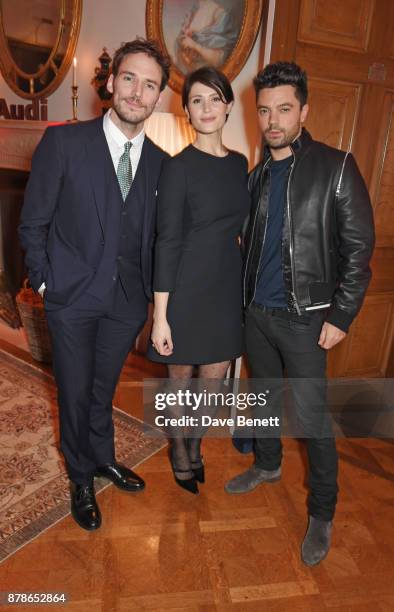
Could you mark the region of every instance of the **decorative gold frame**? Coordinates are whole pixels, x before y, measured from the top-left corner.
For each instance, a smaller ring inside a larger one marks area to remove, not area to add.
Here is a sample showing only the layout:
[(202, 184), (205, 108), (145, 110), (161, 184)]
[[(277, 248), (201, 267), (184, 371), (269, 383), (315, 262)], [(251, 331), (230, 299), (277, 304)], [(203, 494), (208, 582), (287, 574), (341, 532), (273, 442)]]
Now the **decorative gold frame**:
[[(2, 14), (0, 9), (0, 70), (5, 80), (11, 89), (20, 97), (31, 100), (37, 98), (44, 98), (55, 91), (59, 86), (65, 77), (70, 67), (75, 51), (79, 35), (82, 12), (82, 4), (83, 0), (71, 0), (72, 4), (72, 18), (69, 37), (64, 58), (59, 68), (55, 64), (53, 59), (58, 51), (64, 26), (64, 17), (66, 13), (66, 0), (62, 0), (60, 17), (56, 41), (51, 53), (46, 63), (35, 73), (29, 74), (20, 69), (10, 54), (4, 29)], [(49, 85), (38, 92), (34, 91), (34, 81), (44, 75), (49, 68), (56, 74)], [(19, 88), (16, 80), (18, 76), (30, 82), (30, 91), (27, 92)]]
[[(236, 44), (230, 56), (221, 68), (221, 70), (231, 81), (236, 77), (243, 67), (252, 49), (259, 30), (263, 10), (264, 0), (245, 0), (246, 8), (240, 33)], [(163, 0), (147, 0), (146, 9), (146, 23), (147, 37), (158, 40), (163, 50), (168, 53), (164, 39), (162, 23), (163, 7)], [(180, 93), (182, 89), (184, 79), (184, 75), (174, 63), (170, 75), (169, 86), (175, 91)]]

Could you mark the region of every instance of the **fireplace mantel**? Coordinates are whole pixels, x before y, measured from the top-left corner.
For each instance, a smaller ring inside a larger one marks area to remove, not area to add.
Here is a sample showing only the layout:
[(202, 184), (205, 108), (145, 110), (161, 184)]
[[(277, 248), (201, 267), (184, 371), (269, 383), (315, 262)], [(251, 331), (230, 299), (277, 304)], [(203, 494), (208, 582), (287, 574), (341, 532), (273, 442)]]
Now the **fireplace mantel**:
[(31, 161), (32, 155), (47, 126), (54, 125), (50, 122), (36, 121), (0, 120), (0, 168), (25, 171), (29, 172), (31, 167)]

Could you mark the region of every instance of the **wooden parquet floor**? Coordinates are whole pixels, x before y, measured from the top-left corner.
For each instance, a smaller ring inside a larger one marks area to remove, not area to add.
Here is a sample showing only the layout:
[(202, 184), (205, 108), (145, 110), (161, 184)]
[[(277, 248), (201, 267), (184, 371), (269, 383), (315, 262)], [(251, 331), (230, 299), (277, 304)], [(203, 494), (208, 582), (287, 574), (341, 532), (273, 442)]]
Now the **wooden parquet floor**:
[[(250, 456), (242, 456), (234, 450), (229, 440), (208, 438), (204, 442), (207, 483), (200, 486), (200, 496), (192, 496), (175, 485), (165, 450), (143, 463), (137, 470), (146, 480), (147, 490), (137, 495), (123, 493), (111, 486), (98, 496), (103, 516), (103, 527), (95, 533), (84, 532), (68, 517), (0, 565), (0, 591), (67, 592), (70, 600), (64, 609), (68, 612), (125, 612), (137, 610), (192, 612), (331, 611), (336, 612), (393, 611), (394, 604), (394, 442), (389, 440), (340, 440), (340, 494), (330, 554), (318, 567), (308, 568), (300, 561), (300, 547), (306, 528), (306, 467), (304, 447), (296, 440), (286, 440), (282, 480), (276, 484), (263, 485), (249, 495), (229, 496), (223, 490), (224, 481), (250, 465)], [(126, 364), (114, 402), (125, 411), (141, 417), (141, 388), (135, 381), (143, 376), (143, 364)], [(50, 609), (46, 607), (19, 607), (17, 611)], [(159, 369), (153, 373), (158, 376), (163, 372)]]

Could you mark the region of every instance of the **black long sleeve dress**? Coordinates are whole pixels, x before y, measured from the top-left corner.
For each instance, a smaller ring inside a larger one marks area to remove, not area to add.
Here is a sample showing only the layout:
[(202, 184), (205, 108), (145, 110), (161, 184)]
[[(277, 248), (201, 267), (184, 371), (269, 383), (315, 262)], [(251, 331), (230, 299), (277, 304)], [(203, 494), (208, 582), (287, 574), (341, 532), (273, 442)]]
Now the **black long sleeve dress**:
[(164, 162), (158, 188), (157, 242), (155, 248), (154, 291), (170, 293), (167, 311), (167, 319), (171, 328), (174, 350), (171, 356), (162, 356), (150, 345), (148, 349), (148, 357), (154, 361), (171, 364), (207, 364), (230, 360), (241, 355), (243, 351), (242, 302), (241, 278), (242, 268), (241, 254), (238, 237), (243, 223), (249, 212), (250, 201), (247, 186), (247, 160), (242, 154), (230, 151), (226, 157), (218, 157), (199, 150), (190, 144), (181, 153)]

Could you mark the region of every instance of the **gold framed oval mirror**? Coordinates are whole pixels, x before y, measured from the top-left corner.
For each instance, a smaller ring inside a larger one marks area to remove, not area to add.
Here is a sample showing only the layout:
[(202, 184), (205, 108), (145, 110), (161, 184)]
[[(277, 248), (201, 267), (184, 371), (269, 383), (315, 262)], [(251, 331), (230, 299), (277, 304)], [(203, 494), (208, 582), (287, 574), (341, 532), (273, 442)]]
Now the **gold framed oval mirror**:
[(21, 97), (31, 100), (35, 98), (46, 97), (57, 89), (67, 73), (74, 55), (79, 33), (82, 11), (82, 0), (0, 0), (0, 70), (9, 87)]

